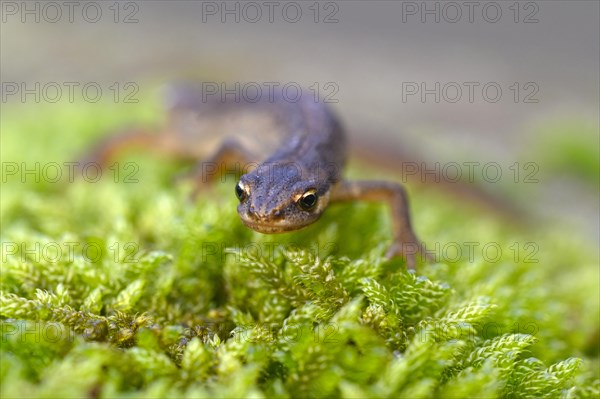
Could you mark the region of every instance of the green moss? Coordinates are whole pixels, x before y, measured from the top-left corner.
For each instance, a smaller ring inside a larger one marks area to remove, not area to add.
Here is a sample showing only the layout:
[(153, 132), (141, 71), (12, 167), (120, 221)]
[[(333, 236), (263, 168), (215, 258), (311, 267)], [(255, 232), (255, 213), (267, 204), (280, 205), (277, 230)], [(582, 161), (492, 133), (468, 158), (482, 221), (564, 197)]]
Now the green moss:
[[(82, 397), (86, 396), (177, 397), (300, 397), (597, 397), (599, 393), (598, 256), (584, 239), (564, 228), (545, 226), (525, 232), (515, 230), (494, 217), (451, 202), (435, 193), (412, 192), (415, 226), (430, 248), (439, 243), (439, 251), (452, 255), (452, 243), (477, 242), (471, 259), (466, 249), (452, 261), (421, 265), (416, 274), (406, 272), (402, 260), (385, 261), (381, 258), (389, 241), (389, 224), (385, 207), (362, 204), (335, 205), (318, 223), (300, 232), (268, 237), (246, 229), (237, 217), (232, 184), (220, 185), (193, 204), (186, 200), (191, 187), (171, 181), (182, 165), (159, 157), (137, 153), (118, 161), (123, 173), (127, 161), (136, 161), (138, 183), (115, 182), (112, 174), (97, 182), (54, 183), (23, 174), (2, 176), (2, 261), (0, 309), (2, 337), (0, 382), (2, 397)], [(133, 106), (103, 104), (6, 105), (2, 120), (2, 162), (32, 165), (71, 161), (96, 137), (123, 124), (160, 123), (155, 103)], [(481, 250), (486, 243), (503, 251), (499, 257)]]
[(598, 121), (570, 118), (555, 118), (551, 122), (547, 122), (538, 127), (534, 139), (528, 152), (532, 155), (536, 155), (546, 168), (545, 173), (573, 176), (595, 188), (600, 188), (600, 149), (598, 145)]

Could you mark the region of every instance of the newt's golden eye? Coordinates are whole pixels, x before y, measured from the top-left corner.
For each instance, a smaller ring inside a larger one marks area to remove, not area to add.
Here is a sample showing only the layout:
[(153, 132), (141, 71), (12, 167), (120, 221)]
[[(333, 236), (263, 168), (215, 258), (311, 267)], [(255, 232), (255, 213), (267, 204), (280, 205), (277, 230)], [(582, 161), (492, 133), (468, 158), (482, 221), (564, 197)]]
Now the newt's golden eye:
[(247, 198), (248, 194), (246, 190), (244, 188), (241, 182), (238, 182), (235, 188), (236, 197), (238, 198), (240, 202), (244, 201)]
[(308, 211), (314, 208), (317, 203), (318, 198), (316, 194), (315, 195), (315, 190), (309, 190), (303, 194), (299, 199), (297, 203), (303, 210)]

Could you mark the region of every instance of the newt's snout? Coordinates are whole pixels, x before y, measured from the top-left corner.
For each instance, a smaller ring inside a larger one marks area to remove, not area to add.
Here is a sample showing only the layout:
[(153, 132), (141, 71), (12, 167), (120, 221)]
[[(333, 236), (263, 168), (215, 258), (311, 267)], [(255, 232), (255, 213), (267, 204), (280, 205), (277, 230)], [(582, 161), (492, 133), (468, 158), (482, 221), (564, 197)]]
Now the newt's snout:
[(251, 205), (247, 211), (248, 217), (257, 221), (277, 220), (282, 218), (283, 214), (282, 210), (277, 209), (262, 211), (258, 209), (253, 205)]

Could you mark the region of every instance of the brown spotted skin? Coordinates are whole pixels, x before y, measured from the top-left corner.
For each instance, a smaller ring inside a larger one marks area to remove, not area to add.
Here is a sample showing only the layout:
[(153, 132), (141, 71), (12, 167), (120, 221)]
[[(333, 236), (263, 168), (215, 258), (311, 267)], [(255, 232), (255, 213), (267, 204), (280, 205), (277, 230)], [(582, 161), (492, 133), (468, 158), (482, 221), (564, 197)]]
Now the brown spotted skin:
[[(346, 134), (336, 117), (325, 104), (309, 96), (302, 96), (298, 102), (290, 102), (279, 96), (252, 103), (246, 102), (225, 102), (202, 99), (202, 93), (192, 86), (171, 86), (167, 92), (168, 124), (159, 134), (152, 134), (136, 129), (112, 137), (99, 144), (85, 159), (105, 164), (123, 148), (137, 146), (151, 148), (182, 158), (201, 159), (195, 175), (199, 188), (205, 183), (214, 179), (215, 173), (207, 177), (205, 172), (216, 168), (205, 168), (207, 161), (221, 169), (224, 164), (238, 163), (243, 168), (252, 165), (249, 172), (241, 176), (237, 189), (240, 200), (237, 210), (242, 222), (251, 229), (269, 234), (296, 230), (316, 222), (331, 202), (363, 200), (385, 202), (390, 206), (393, 223), (393, 243), (387, 253), (388, 257), (401, 256), (405, 258), (408, 268), (414, 269), (417, 255), (426, 255), (411, 226), (405, 189), (397, 183), (372, 181), (352, 182), (343, 180), (342, 173), (348, 150)], [(316, 199), (307, 205), (304, 199)]]

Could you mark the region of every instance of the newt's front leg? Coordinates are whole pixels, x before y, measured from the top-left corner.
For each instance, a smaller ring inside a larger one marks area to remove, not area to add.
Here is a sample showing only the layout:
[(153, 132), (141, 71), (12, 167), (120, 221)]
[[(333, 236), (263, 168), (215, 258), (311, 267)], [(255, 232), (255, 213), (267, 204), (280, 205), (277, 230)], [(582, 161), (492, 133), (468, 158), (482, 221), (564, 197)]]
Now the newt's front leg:
[(350, 201), (359, 200), (387, 202), (391, 206), (393, 232), (394, 240), (387, 252), (386, 257), (391, 258), (395, 256), (401, 256), (405, 258), (408, 269), (415, 269), (416, 259), (416, 253), (426, 258), (431, 259), (417, 238), (412, 228), (409, 213), (408, 199), (404, 187), (397, 183), (381, 181), (359, 181), (353, 182), (343, 181), (332, 190), (331, 201)]
[(194, 201), (206, 186), (213, 183), (222, 176), (225, 170), (233, 165), (235, 171), (240, 173), (250, 166), (255, 156), (239, 142), (231, 137), (223, 141), (217, 151), (206, 160), (198, 162), (196, 166), (186, 177), (191, 178), (194, 182), (194, 188), (190, 198)]

